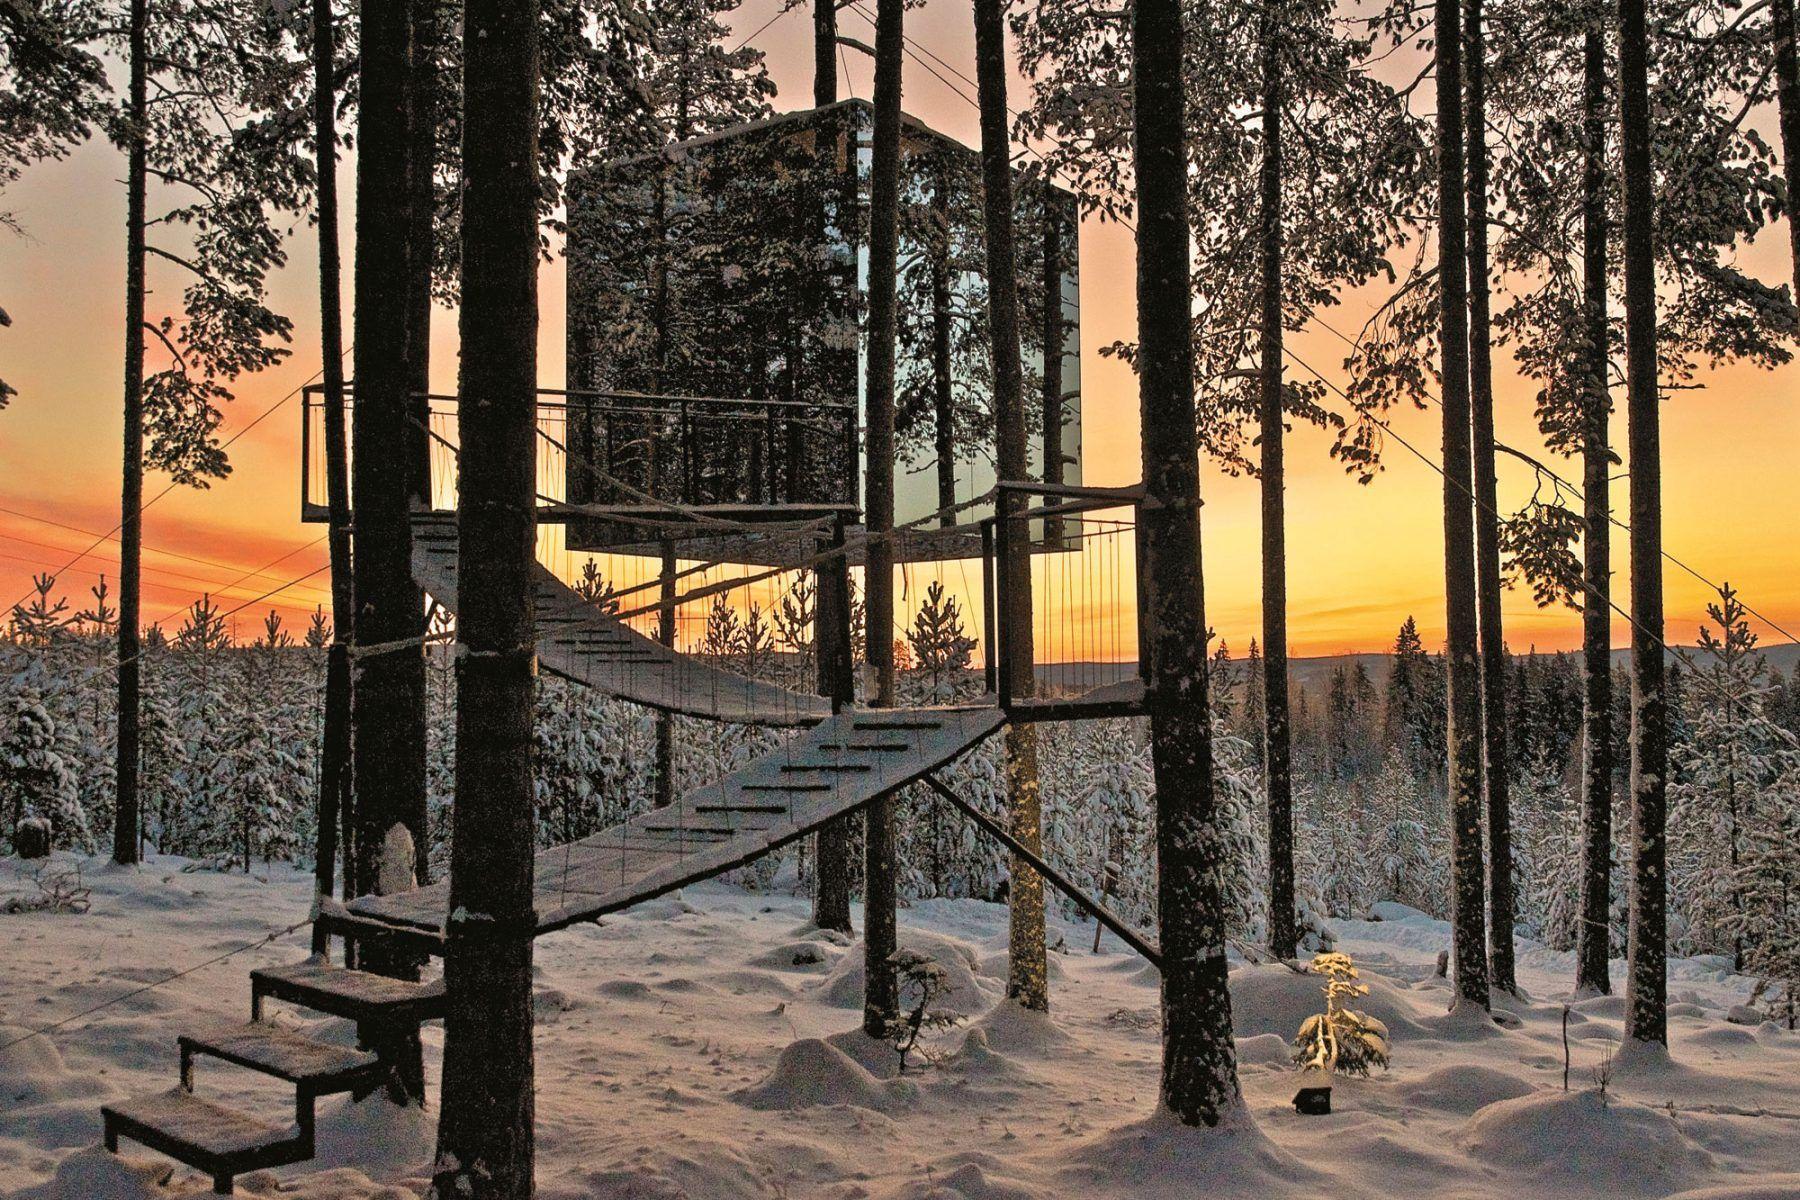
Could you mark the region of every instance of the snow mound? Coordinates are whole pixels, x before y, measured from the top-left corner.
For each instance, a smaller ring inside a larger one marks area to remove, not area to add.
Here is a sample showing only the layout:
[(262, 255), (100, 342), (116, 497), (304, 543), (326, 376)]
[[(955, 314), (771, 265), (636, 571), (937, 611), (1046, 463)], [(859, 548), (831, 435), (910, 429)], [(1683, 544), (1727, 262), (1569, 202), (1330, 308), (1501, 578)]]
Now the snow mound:
[(1293, 1066), (1291, 1045), (1281, 1035), (1269, 1033), (1238, 1039), (1236, 1043), (1237, 1060), (1240, 1066), (1268, 1066), (1289, 1067)]
[(121, 1157), (96, 1146), (69, 1155), (60, 1162), (50, 1183), (36, 1194), (47, 1200), (159, 1200), (169, 1194), (163, 1187), (173, 1176), (174, 1164)]
[(1492, 1068), (1471, 1064), (1458, 1064), (1439, 1068), (1402, 1088), (1403, 1093), (1411, 1103), (1423, 1108), (1465, 1115), (1470, 1115), (1490, 1105), (1531, 1095), (1536, 1090), (1528, 1081)]
[(1760, 1048), (1755, 1032), (1740, 1025), (1724, 1024), (1698, 1030), (1681, 1038), (1685, 1046), (1719, 1050), (1731, 1050), (1747, 1048)]
[[(1271, 1033), (1286, 1039), (1293, 1037), (1306, 1019), (1324, 1010), (1324, 976), (1297, 972), (1280, 964), (1245, 965), (1230, 972), (1233, 1034), (1240, 1039)], [(1414, 1007), (1405, 994), (1384, 979), (1365, 973), (1361, 981), (1370, 987), (1370, 994), (1358, 1004), (1359, 1010), (1384, 1022), (1393, 1041), (1423, 1034)]]
[(750, 960), (750, 966), (783, 970), (816, 971), (828, 969), (841, 955), (842, 951), (831, 943), (814, 940), (803, 940), (782, 944)]
[(18, 1026), (0, 1025), (0, 1071), (0, 1099), (8, 1108), (54, 1102), (71, 1097), (72, 1086), (76, 1081), (68, 1071), (58, 1047), (48, 1037), (31, 1035), (29, 1030)]
[(1068, 1150), (1062, 1174), (1069, 1187), (1059, 1194), (1078, 1194), (1082, 1191), (1129, 1195), (1139, 1200), (1190, 1200), (1197, 1195), (1264, 1200), (1269, 1196), (1324, 1195), (1328, 1180), (1270, 1141), (1253, 1120), (1247, 1108), (1240, 1104), (1225, 1114), (1219, 1125), (1211, 1128), (1184, 1126), (1166, 1109)]
[[(898, 940), (901, 948), (930, 956), (943, 968), (948, 989), (934, 1001), (933, 1007), (940, 1011), (969, 1016), (982, 1012), (992, 1004), (997, 990), (992, 983), (979, 976), (979, 959), (973, 947), (959, 939), (915, 929), (904, 929)], [(820, 1002), (837, 1008), (862, 1009), (865, 981), (863, 945), (859, 940), (836, 964), (819, 985), (813, 996)], [(908, 1011), (918, 1003), (916, 988), (902, 987), (900, 1008)]]
[(1055, 1054), (1069, 1045), (1070, 1037), (1048, 1014), (1033, 1011), (1010, 999), (1003, 999), (970, 1025), (970, 1034), (981, 1033), (990, 1049), (1001, 1053), (1043, 1057)]
[(1575, 1010), (1593, 1016), (1614, 1019), (1623, 1019), (1626, 1011), (1626, 997), (1614, 994), (1595, 996), (1575, 1002), (1571, 1007)]
[[(994, 980), (1005, 981), (1010, 975), (1010, 954), (1007, 949), (981, 956), (978, 965), (978, 974)], [(1065, 969), (1059, 954), (1053, 952), (1046, 956), (1046, 978), (1053, 982), (1061, 980), (1065, 977)]]
[(1038, 1200), (1040, 1194), (1013, 1181), (1001, 1179), (984, 1170), (979, 1164), (970, 1162), (957, 1167), (946, 1174), (927, 1182), (915, 1184), (902, 1194), (906, 1200)]
[(732, 1092), (732, 1098), (746, 1107), (762, 1110), (794, 1110), (817, 1106), (851, 1106), (885, 1112), (904, 1106), (916, 1096), (917, 1090), (910, 1082), (897, 1080), (881, 1081), (839, 1048), (817, 1039), (804, 1039), (791, 1044), (781, 1052), (769, 1076), (759, 1084)]
[(318, 1114), (314, 1166), (321, 1168), (351, 1168), (370, 1176), (391, 1177), (409, 1173), (427, 1172), (435, 1154), (437, 1112), (414, 1105), (402, 1106), (390, 1102), (383, 1091), (357, 1102), (345, 1095), (334, 1104), (321, 1104)]
[(1565, 1189), (1589, 1186), (1600, 1191), (1663, 1195), (1713, 1164), (1710, 1154), (1688, 1138), (1667, 1113), (1602, 1095), (1594, 1090), (1575, 1093), (1544, 1092), (1492, 1104), (1476, 1112), (1462, 1127), (1459, 1140), (1474, 1158), (1505, 1174), (1514, 1173)]

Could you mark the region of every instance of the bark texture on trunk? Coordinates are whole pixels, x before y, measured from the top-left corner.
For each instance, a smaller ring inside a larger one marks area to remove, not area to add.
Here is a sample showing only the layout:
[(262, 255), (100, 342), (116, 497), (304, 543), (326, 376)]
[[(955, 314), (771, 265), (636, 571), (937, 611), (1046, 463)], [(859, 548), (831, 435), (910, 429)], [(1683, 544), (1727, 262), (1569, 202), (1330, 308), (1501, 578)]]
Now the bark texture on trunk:
[(938, 507), (944, 510), (939, 523), (945, 528), (955, 527), (960, 515), (953, 511), (956, 501), (956, 460), (951, 303), (949, 177), (948, 164), (940, 160), (934, 202), (934, 219), (931, 272), (932, 323), (931, 340), (935, 451)]
[[(314, 144), (318, 175), (317, 188), (321, 370), (323, 387), (333, 639), (327, 653), (326, 687), (319, 781), (315, 883), (319, 900), (334, 893), (339, 826), (347, 810), (351, 694), (348, 642), (353, 621), (347, 451), (342, 360), (341, 275), (337, 205), (334, 61), (336, 48), (331, 0), (313, 0)], [(324, 954), (330, 938), (315, 926), (313, 951)]]
[(1467, 230), (1464, 205), (1464, 126), (1463, 122), (1461, 0), (1436, 0), (1435, 14), (1441, 347), (1448, 700), (1447, 759), (1452, 865), (1452, 913), (1455, 945), (1456, 1005), (1489, 1006), (1489, 986), (1485, 944), (1481, 703), (1474, 535), (1474, 508), (1468, 351)]
[(407, 283), (407, 352), (410, 384), (406, 449), (410, 497), (417, 506), (430, 507), (430, 344), (433, 270), (435, 262), (435, 182), (437, 127), (440, 121), (441, 78), (439, 72), (440, 28), (438, 0), (407, 0), (411, 34), (407, 83), (409, 234), (409, 275)]
[(445, 962), (448, 995), (441, 1114), (433, 1187), (435, 1196), (527, 1200), (533, 1189), (534, 1132), (532, 975), (534, 810), (532, 729), (535, 662), (532, 572), (535, 554), (538, 123), (537, 4), (501, 0), (470, 0), (465, 9), (463, 291), (460, 313), (462, 457), (458, 513), (462, 597), (458, 620), (458, 744), (449, 933)]
[(1800, 301), (1800, 217), (1794, 210), (1800, 207), (1800, 49), (1796, 43), (1795, 0), (1771, 0), (1775, 74), (1778, 97), (1778, 123), (1782, 152), (1783, 170), (1789, 209), (1787, 217), (1793, 266), (1794, 296)]
[[(854, 699), (854, 653), (849, 644), (850, 589), (847, 559), (821, 565), (815, 611), (815, 647), (819, 655), (819, 691), (843, 703)], [(858, 814), (847, 814), (821, 828), (813, 840), (815, 872), (812, 921), (820, 928), (852, 934), (851, 907), (852, 860)], [(821, 107), (837, 102), (837, 0), (814, 0), (814, 105)], [(830, 649), (842, 654), (841, 675), (833, 675), (834, 666), (828, 663), (826, 633), (835, 631), (841, 622), (843, 643)], [(821, 155), (821, 178), (836, 168), (834, 158)], [(821, 197), (821, 236), (828, 220), (828, 205)], [(854, 190), (854, 167), (847, 169)]]
[(1482, 0), (1467, 0), (1465, 61), (1469, 322), (1469, 366), (1481, 676), (1481, 726), (1488, 843), (1489, 965), (1491, 986), (1509, 992), (1516, 991), (1514, 940), (1515, 909), (1506, 714), (1506, 654), (1501, 608), (1501, 569), (1495, 440), (1489, 273), (1489, 171), (1486, 129), (1486, 74)]
[(1585, 385), (1582, 451), (1584, 512), (1583, 553), (1583, 718), (1580, 923), (1576, 934), (1577, 993), (1609, 994), (1613, 779), (1612, 674), (1610, 655), (1610, 475), (1612, 463), (1607, 435), (1610, 408), (1606, 206), (1607, 64), (1604, 30), (1594, 25), (1585, 32), (1583, 102), (1584, 165), (1582, 187), (1584, 319), (1586, 339)]
[[(892, 530), (894, 521), (894, 457), (896, 318), (903, 0), (877, 0), (874, 113), (872, 145), (867, 343), (867, 449), (866, 526), (872, 534)], [(869, 804), (865, 813), (865, 931), (866, 981), (863, 1028), (878, 1037), (898, 1013), (898, 987), (890, 958), (896, 950), (897, 844), (892, 797), (883, 797)], [(867, 549), (866, 618), (867, 658), (877, 678), (876, 704), (886, 708), (894, 703), (894, 600), (892, 587), (894, 548), (891, 539), (872, 540)]]
[(1651, 120), (1648, 87), (1645, 0), (1618, 0), (1619, 72), (1626, 345), (1632, 637), (1631, 652), (1631, 770), (1633, 865), (1628, 942), (1628, 995), (1625, 1036), (1639, 1042), (1666, 1044), (1666, 798), (1667, 750), (1662, 563), (1659, 403), (1652, 201)]
[(1283, 100), (1280, 51), (1273, 13), (1265, 8), (1261, 28), (1262, 114), (1261, 214), (1260, 453), (1264, 723), (1264, 753), (1268, 808), (1269, 898), (1269, 949), (1276, 957), (1294, 958), (1298, 944), (1294, 891), (1290, 716), (1288, 688), (1283, 371), (1284, 335), (1282, 289), (1284, 251), (1281, 200), (1283, 154), (1280, 128)]
[[(1028, 441), (1023, 390), (1016, 245), (1006, 95), (1005, 35), (1001, 0), (974, 0), (974, 12), (991, 356), (993, 373), (997, 472), (1002, 481), (1022, 481), (1028, 476)], [(1010, 937), (1007, 994), (1029, 1009), (1048, 1012), (1044, 882), (1026, 859), (1014, 853), (1009, 864)], [(1035, 693), (1030, 529), (1016, 521), (1000, 564), (1006, 661), (1000, 667), (1009, 673), (1013, 697), (1029, 697)], [(1029, 724), (1009, 724), (1004, 735), (1011, 834), (1034, 855), (1043, 847), (1036, 730)], [(1003, 499), (1002, 518), (1025, 509), (1025, 496), (1014, 493)]]
[(147, 0), (132, 0), (129, 19), (129, 114), (132, 125), (127, 178), (127, 235), (119, 597), (115, 809), (112, 860), (123, 865), (139, 861), (139, 773), (141, 662), (141, 540), (143, 493), (143, 399), (145, 311), (147, 133)]
[[(362, 24), (356, 220), (354, 343), (356, 398), (352, 415), (354, 523), (354, 638), (361, 645), (406, 640), (422, 633), (422, 597), (411, 576), (410, 502), (415, 482), (410, 392), (414, 389), (409, 311), (414, 226), (411, 219), (409, 93), (411, 22), (405, 4), (371, 6)], [(382, 859), (391, 835), (403, 830), (413, 846), (410, 868), (417, 878), (426, 846), (424, 660), (420, 650), (375, 655), (356, 664), (352, 701), (353, 773), (357, 821), (353, 890), (364, 894), (382, 887)], [(393, 957), (370, 944), (364, 964), (375, 969), (398, 969)]]
[(1139, 572), (1147, 654), (1147, 691), (1157, 805), (1158, 907), (1161, 934), (1163, 1035), (1160, 1104), (1186, 1125), (1214, 1125), (1241, 1101), (1231, 1023), (1221, 883), (1224, 848), (1214, 796), (1199, 528), (1199, 462), (1189, 310), (1189, 242), (1180, 0), (1137, 0), (1132, 13), (1135, 151), (1138, 217), (1137, 300), (1144, 487)]

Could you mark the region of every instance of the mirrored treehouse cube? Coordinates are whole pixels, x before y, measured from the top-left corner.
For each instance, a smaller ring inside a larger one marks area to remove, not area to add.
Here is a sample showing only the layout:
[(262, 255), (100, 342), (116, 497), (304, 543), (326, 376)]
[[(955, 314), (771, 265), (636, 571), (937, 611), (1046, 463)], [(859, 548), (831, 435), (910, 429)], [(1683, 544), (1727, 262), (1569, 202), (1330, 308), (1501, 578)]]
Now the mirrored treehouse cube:
[[(865, 479), (867, 244), (872, 108), (853, 99), (674, 144), (661, 152), (597, 165), (571, 178), (568, 194), (568, 433), (573, 462), (592, 461), (600, 471), (569, 470), (570, 504), (628, 509), (670, 501), (745, 516), (803, 515), (836, 505), (860, 513)], [(979, 153), (908, 118), (902, 131), (895, 487), (897, 523), (914, 521), (983, 495), (994, 483), (992, 402)], [(1033, 476), (1048, 483), (1081, 483), (1078, 222), (1072, 193), (1022, 175), (1016, 193), (1021, 329)], [(569, 527), (570, 549), (644, 551), (642, 525), (576, 515)], [(953, 537), (909, 539), (902, 558), (960, 558), (979, 551)], [(776, 552), (748, 538), (730, 557), (756, 563)], [(961, 508), (928, 523), (947, 526), (976, 520), (987, 512)]]

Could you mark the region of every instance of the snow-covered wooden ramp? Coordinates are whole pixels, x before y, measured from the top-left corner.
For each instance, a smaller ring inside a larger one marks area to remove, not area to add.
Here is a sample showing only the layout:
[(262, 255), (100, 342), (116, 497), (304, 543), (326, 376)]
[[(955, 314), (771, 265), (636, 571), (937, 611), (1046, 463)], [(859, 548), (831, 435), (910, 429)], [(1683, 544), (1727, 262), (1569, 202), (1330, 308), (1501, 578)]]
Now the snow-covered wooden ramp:
[[(848, 710), (795, 737), (783, 747), (667, 806), (576, 842), (540, 851), (536, 859), (536, 930), (540, 935), (600, 917), (748, 862), (947, 764), (1001, 728), (1007, 718), (996, 706)], [(394, 927), (432, 941), (442, 937), (447, 917), (449, 886), (439, 884), (394, 895), (362, 897), (325, 919), (352, 936)]]
[[(534, 572), (539, 663), (544, 669), (609, 695), (672, 713), (732, 723), (779, 727), (813, 726), (832, 714), (829, 700), (754, 680), (669, 648), (598, 610), (539, 563)], [(414, 524), (413, 574), (416, 582), (443, 608), (453, 613), (457, 607), (458, 542), (454, 522), (422, 520)]]

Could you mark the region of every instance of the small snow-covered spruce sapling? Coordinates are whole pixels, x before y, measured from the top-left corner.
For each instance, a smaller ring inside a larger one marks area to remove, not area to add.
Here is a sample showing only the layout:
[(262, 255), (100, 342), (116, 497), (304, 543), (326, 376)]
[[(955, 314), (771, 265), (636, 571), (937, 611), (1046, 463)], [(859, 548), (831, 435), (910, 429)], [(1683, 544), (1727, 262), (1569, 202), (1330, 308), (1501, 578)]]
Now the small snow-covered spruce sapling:
[(1307, 1018), (1294, 1040), (1294, 1061), (1306, 1070), (1321, 1072), (1327, 1085), (1335, 1072), (1366, 1076), (1374, 1066), (1389, 1066), (1389, 1040), (1387, 1028), (1380, 1020), (1349, 1006), (1369, 993), (1369, 986), (1358, 983), (1358, 973), (1349, 954), (1332, 952), (1316, 954), (1310, 964), (1312, 972), (1328, 977), (1325, 985), (1326, 1011)]
[(958, 1014), (935, 1008), (936, 1002), (949, 994), (953, 988), (943, 967), (928, 955), (903, 947), (889, 956), (888, 962), (895, 968), (901, 996), (912, 996), (917, 1000), (910, 1008), (890, 1019), (886, 1039), (899, 1055), (899, 1073), (904, 1074), (908, 1056), (917, 1046), (920, 1035), (924, 1030), (950, 1027), (959, 1021)]

